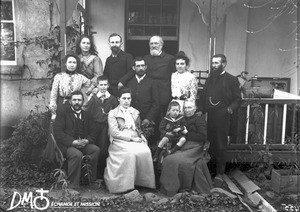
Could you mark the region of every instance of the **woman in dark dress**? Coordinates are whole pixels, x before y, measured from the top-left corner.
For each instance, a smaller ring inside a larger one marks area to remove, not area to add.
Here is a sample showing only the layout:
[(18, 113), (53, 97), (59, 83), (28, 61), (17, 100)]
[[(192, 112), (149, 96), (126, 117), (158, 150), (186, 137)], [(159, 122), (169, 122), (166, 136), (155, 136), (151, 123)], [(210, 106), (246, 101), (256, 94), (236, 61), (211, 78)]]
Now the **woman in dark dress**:
[(187, 123), (186, 127), (188, 131), (186, 138), (187, 140), (180, 150), (166, 157), (163, 161), (162, 166), (162, 170), (160, 178), (161, 192), (169, 196), (174, 196), (177, 192), (190, 191), (195, 191), (198, 193), (210, 193), (210, 189), (213, 188), (210, 174), (206, 163), (210, 160), (210, 156), (206, 151), (205, 145), (207, 140), (207, 134), (206, 123), (204, 115), (200, 116), (195, 114), (196, 106), (194, 101), (185, 101), (184, 106), (184, 113)]

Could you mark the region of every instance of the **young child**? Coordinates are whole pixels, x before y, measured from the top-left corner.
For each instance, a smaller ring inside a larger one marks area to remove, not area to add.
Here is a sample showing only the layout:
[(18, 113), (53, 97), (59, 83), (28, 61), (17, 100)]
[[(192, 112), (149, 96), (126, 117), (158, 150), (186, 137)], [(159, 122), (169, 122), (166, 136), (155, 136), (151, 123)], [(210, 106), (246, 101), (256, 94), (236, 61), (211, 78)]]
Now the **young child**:
[(181, 148), (186, 141), (185, 135), (187, 132), (187, 130), (185, 126), (186, 124), (185, 118), (181, 115), (180, 114), (180, 105), (177, 101), (173, 101), (169, 103), (168, 108), (167, 114), (163, 119), (160, 124), (159, 129), (161, 133), (162, 137), (158, 145), (158, 147), (153, 157), (153, 162), (157, 162), (160, 153), (161, 153), (163, 146), (169, 142), (171, 142), (171, 150), (168, 150), (168, 154), (172, 154)]
[(108, 148), (110, 143), (107, 131), (108, 129), (108, 123), (107, 119), (109, 111), (113, 109), (119, 105), (118, 101), (116, 97), (112, 95), (108, 92), (109, 82), (107, 76), (99, 76), (97, 79), (97, 87), (91, 95), (87, 105), (87, 111), (90, 121), (92, 122), (90, 126), (93, 126), (96, 131), (98, 132), (95, 144), (101, 149), (98, 159), (98, 178), (102, 178), (106, 164), (106, 159), (108, 156)]

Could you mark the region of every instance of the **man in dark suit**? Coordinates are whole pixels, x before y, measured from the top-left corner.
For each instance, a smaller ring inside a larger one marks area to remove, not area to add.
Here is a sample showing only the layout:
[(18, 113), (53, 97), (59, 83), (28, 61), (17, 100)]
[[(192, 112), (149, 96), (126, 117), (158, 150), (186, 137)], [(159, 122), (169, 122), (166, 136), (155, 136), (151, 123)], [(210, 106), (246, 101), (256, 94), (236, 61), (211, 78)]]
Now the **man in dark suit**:
[(159, 100), (158, 95), (159, 97), (158, 88), (156, 82), (147, 76), (146, 72), (147, 66), (144, 59), (139, 57), (134, 60), (134, 66), (132, 68), (135, 72), (135, 77), (131, 78), (126, 85), (126, 87), (130, 88), (132, 93), (132, 97), (131, 106), (137, 109), (140, 113), (140, 117), (142, 121), (142, 125), (148, 125), (151, 121), (155, 121), (159, 110)]
[(54, 128), (54, 136), (57, 142), (57, 144), (65, 158), (67, 159), (68, 163), (68, 181), (70, 182), (69, 187), (72, 188), (78, 188), (80, 179), (82, 161), (83, 155), (88, 155), (90, 158), (91, 169), (92, 171), (91, 182), (96, 181), (97, 173), (97, 165), (98, 157), (100, 149), (95, 145), (93, 144), (97, 133), (90, 124), (86, 112), (82, 110), (82, 106), (84, 101), (83, 93), (79, 91), (76, 91), (71, 94), (69, 102), (70, 102), (70, 106), (63, 110), (58, 113), (55, 121)]
[[(160, 105), (158, 122), (160, 122), (162, 118), (166, 115), (168, 105), (171, 100), (171, 77), (172, 73), (176, 71), (175, 65), (174, 56), (170, 55), (163, 51), (164, 42), (161, 36), (152, 36), (149, 42), (150, 54), (145, 56), (144, 59), (147, 66), (147, 76), (151, 78), (156, 81), (159, 93), (159, 103)], [(126, 84), (135, 74), (133, 70), (120, 79), (119, 87)]]
[(132, 55), (121, 50), (122, 42), (122, 38), (119, 34), (114, 33), (110, 35), (108, 39), (112, 54), (107, 58), (104, 69), (104, 73), (103, 74), (108, 77), (110, 84), (109, 92), (114, 96), (118, 96), (118, 83), (121, 78), (130, 71), (133, 64), (133, 59)]
[(223, 182), (223, 176), (226, 166), (226, 160), (225, 158), (227, 149), (229, 130), (231, 117), (234, 111), (236, 111), (240, 105), (241, 101), (241, 93), (239, 87), (239, 83), (238, 79), (225, 71), (225, 68), (228, 62), (224, 54), (217, 54), (212, 57), (211, 68), (211, 73), (204, 86), (200, 101), (199, 110), (204, 113), (207, 112), (208, 139), (210, 142), (210, 147), (209, 151), (212, 157), (212, 161), (216, 160), (216, 169), (215, 186), (220, 187)]

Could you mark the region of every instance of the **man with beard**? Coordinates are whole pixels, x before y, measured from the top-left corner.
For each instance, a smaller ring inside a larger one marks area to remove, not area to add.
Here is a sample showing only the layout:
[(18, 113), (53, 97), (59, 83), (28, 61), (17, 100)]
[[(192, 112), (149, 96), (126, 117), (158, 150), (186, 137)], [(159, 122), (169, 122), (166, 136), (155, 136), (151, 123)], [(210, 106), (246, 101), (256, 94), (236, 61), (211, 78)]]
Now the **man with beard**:
[(70, 101), (69, 99), (70, 106), (63, 110), (58, 112), (55, 122), (54, 127), (54, 136), (61, 151), (64, 156), (68, 162), (68, 179), (70, 188), (78, 188), (80, 180), (81, 168), (83, 155), (89, 156), (89, 162), (91, 166), (92, 173), (91, 174), (91, 182), (96, 181), (97, 175), (97, 165), (98, 157), (100, 149), (95, 145), (93, 144), (95, 140), (97, 131), (93, 130), (93, 126), (89, 126), (89, 121), (86, 112), (82, 110), (84, 99), (82, 92), (78, 91), (74, 91), (70, 96)]
[(127, 73), (131, 70), (133, 63), (133, 59), (132, 55), (121, 50), (122, 42), (122, 37), (116, 33), (114, 33), (110, 35), (108, 39), (110, 48), (112, 53), (111, 54), (107, 59), (105, 65), (103, 74), (108, 77), (110, 84), (109, 92), (114, 96), (118, 96), (118, 83), (121, 78)]
[(132, 99), (131, 106), (137, 109), (140, 113), (140, 117), (142, 121), (142, 125), (149, 125), (151, 121), (155, 121), (159, 108), (158, 89), (155, 81), (148, 77), (148, 74), (146, 74), (147, 66), (144, 59), (138, 56), (134, 61), (134, 65), (132, 68), (135, 72), (135, 77), (131, 78), (126, 85), (126, 87), (130, 88), (132, 93)]
[[(176, 71), (175, 66), (174, 57), (166, 53), (162, 50), (164, 43), (162, 37), (158, 36), (151, 36), (149, 43), (150, 50), (150, 54), (145, 56), (144, 59), (147, 66), (147, 76), (155, 80), (157, 83), (159, 95), (159, 102), (160, 106), (159, 113), (159, 120), (156, 121), (159, 125), (160, 120), (165, 116), (167, 109), (169, 103), (171, 99), (171, 77), (172, 73)], [(120, 81), (119, 87), (125, 84), (130, 79), (136, 74), (132, 72), (123, 77)]]
[(226, 155), (229, 131), (230, 122), (233, 112), (237, 110), (241, 102), (241, 93), (239, 87), (239, 83), (238, 79), (225, 71), (225, 68), (228, 62), (224, 54), (217, 54), (212, 57), (211, 70), (210, 77), (206, 80), (200, 102), (199, 109), (203, 113), (207, 112), (207, 117), (208, 139), (210, 142), (210, 147), (209, 152), (211, 155), (212, 159), (216, 164), (216, 175), (214, 182), (216, 187), (220, 187), (223, 182), (223, 176), (226, 166), (226, 161), (225, 157)]

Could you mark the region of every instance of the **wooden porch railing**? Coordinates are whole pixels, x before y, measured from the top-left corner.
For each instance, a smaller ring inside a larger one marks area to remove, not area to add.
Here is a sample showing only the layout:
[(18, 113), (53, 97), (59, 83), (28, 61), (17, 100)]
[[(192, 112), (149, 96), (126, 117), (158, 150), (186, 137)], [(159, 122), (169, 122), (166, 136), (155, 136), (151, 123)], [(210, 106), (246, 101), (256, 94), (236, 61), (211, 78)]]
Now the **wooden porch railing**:
[(288, 160), (300, 160), (300, 150), (299, 146), (300, 134), (300, 100), (291, 100), (287, 99), (283, 100), (271, 99), (243, 99), (243, 101), (237, 116), (237, 138), (234, 143), (230, 138), (227, 161), (237, 161), (252, 162), (256, 156), (253, 152), (267, 149), (273, 153), (275, 161)]

